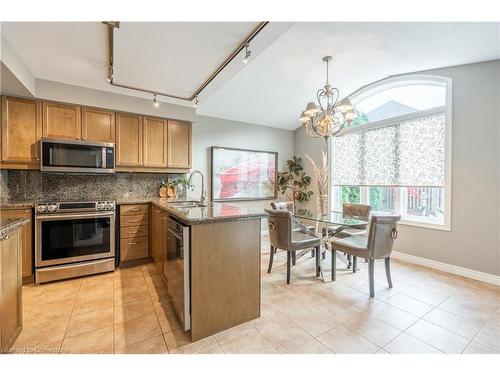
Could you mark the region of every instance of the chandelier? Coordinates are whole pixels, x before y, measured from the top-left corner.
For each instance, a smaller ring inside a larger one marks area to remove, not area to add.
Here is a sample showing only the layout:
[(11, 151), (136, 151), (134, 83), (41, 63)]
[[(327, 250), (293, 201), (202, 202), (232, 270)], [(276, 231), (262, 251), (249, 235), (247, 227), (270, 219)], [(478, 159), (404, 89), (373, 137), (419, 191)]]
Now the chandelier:
[(356, 116), (351, 103), (347, 97), (338, 102), (339, 96), (339, 90), (331, 86), (328, 81), (329, 75), (329, 63), (332, 59), (332, 56), (326, 56), (321, 60), (326, 62), (326, 82), (324, 87), (317, 92), (317, 99), (318, 105), (313, 102), (309, 102), (300, 117), (300, 121), (304, 127), (307, 134), (313, 138), (324, 137), (326, 141), (330, 136), (337, 136), (341, 130), (350, 125), (352, 121)]

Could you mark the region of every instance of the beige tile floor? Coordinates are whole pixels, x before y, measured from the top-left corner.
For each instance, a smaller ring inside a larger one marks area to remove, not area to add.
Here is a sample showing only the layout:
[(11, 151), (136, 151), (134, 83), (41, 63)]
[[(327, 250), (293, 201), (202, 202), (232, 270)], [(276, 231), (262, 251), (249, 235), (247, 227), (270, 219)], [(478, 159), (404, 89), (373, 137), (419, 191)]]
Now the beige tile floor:
[[(338, 261), (337, 282), (323, 282), (314, 277), (314, 260), (307, 255), (299, 260), (292, 270), (292, 285), (285, 284), (285, 252), (278, 252), (272, 274), (266, 273), (269, 256), (268, 240), (265, 236), (262, 241), (262, 317), (191, 344), (188, 336), (181, 330), (168, 301), (165, 285), (152, 264), (117, 270), (113, 273), (42, 285), (24, 287), (24, 329), (13, 348), (17, 352), (62, 353), (197, 353), (201, 354), (246, 353), (500, 353), (500, 288), (456, 276), (393, 260), (392, 265), (394, 289), (390, 289), (386, 286), (383, 262), (376, 263), (376, 298), (369, 298), (366, 265), (360, 261), (360, 271), (354, 274), (342, 268)], [(329, 258), (324, 263), (326, 277), (330, 277)]]

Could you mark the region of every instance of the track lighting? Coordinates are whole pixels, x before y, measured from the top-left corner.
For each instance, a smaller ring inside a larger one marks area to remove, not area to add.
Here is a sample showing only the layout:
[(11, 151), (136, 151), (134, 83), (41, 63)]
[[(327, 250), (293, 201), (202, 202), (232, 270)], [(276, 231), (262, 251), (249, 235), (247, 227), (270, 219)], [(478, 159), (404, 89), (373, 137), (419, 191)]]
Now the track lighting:
[(195, 99), (193, 106), (195, 108), (197, 108), (198, 102), (199, 102), (198, 95), (197, 96), (196, 94)]
[(249, 43), (246, 43), (245, 46), (245, 56), (243, 60), (243, 63), (246, 64), (249, 62), (249, 59), (251, 55), (251, 50), (249, 48)]
[(157, 100), (157, 95), (158, 94), (154, 93), (154, 97), (153, 102), (154, 107), (157, 107), (155, 108), (159, 107), (159, 103), (160, 104)]

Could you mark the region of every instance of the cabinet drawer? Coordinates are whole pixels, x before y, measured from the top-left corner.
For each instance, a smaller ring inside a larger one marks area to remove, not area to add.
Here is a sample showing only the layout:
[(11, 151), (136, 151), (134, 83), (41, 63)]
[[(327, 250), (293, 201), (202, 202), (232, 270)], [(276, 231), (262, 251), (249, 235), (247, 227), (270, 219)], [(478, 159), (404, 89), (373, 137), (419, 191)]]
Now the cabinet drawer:
[(121, 261), (125, 261), (135, 259), (144, 258), (149, 256), (148, 241), (148, 236), (142, 237), (137, 237), (129, 239), (120, 239), (120, 253)]
[(140, 214), (138, 215), (121, 216), (120, 219), (120, 227), (122, 227), (139, 226), (148, 225), (148, 215), (146, 214)]
[(148, 213), (148, 205), (146, 204), (143, 204), (139, 205), (121, 205), (120, 208), (120, 215), (123, 216), (131, 215), (146, 214)]
[(139, 237), (148, 236), (148, 226), (146, 225), (142, 225), (140, 226), (136, 226), (124, 227), (120, 229), (120, 238), (124, 239), (127, 238), (132, 238)]

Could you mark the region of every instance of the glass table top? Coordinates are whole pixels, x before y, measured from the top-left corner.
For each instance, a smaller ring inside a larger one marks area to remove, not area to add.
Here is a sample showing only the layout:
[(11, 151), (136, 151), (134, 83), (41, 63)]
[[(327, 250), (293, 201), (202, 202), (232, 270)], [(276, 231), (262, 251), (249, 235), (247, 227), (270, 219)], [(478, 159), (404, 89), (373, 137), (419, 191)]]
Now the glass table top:
[(331, 211), (326, 215), (322, 215), (320, 211), (316, 210), (304, 209), (296, 209), (293, 214), (296, 218), (300, 219), (304, 219), (327, 224), (335, 225), (348, 226), (356, 226), (369, 224), (369, 218), (365, 217), (351, 216), (345, 215), (339, 211)]

